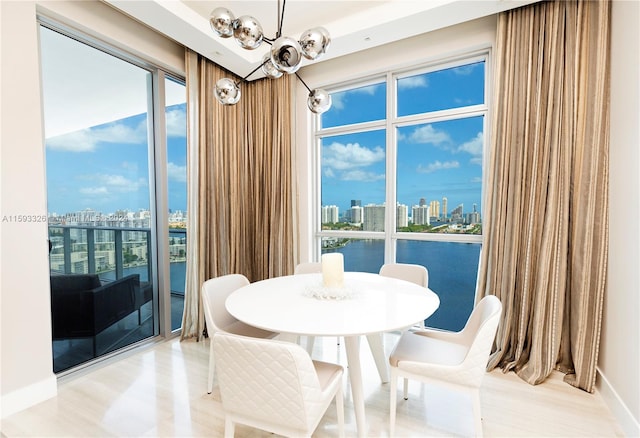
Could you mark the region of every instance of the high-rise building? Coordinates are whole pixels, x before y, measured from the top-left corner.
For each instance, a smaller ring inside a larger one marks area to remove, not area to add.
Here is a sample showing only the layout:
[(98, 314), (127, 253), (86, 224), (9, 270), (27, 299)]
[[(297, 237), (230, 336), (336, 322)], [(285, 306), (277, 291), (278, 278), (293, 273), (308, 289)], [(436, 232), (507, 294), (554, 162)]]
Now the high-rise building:
[(349, 219), (351, 223), (355, 224), (359, 224), (363, 222), (363, 208), (360, 206), (352, 206), (349, 211)]
[(460, 223), (464, 221), (463, 210), (463, 204), (459, 204), (456, 208), (452, 210), (451, 215), (451, 221), (453, 222)]
[(477, 210), (477, 204), (473, 203), (473, 212), (468, 214), (467, 217), (467, 223), (472, 224), (477, 224), (481, 223), (481, 220), (479, 212)]
[(397, 205), (396, 214), (396, 227), (407, 227), (408, 225), (408, 206), (403, 204), (398, 203)]
[(413, 224), (418, 225), (430, 225), (430, 207), (426, 205), (421, 205), (415, 206), (415, 204), (412, 208), (412, 220)]
[(445, 220), (447, 219), (447, 199), (448, 198), (444, 197), (442, 199), (442, 219)]
[(384, 231), (385, 213), (385, 206), (383, 205), (369, 204), (363, 207), (363, 231)]
[(419, 202), (419, 206), (424, 206), (426, 205), (426, 201), (425, 198), (420, 198)]
[(430, 215), (430, 217), (434, 219), (435, 220), (439, 220), (440, 218), (440, 202), (436, 200), (432, 200), (429, 205)]
[(362, 206), (361, 201), (362, 200), (351, 200), (351, 207), (355, 207), (358, 206), (358, 207)]
[(322, 206), (321, 217), (321, 221), (324, 225), (324, 223), (337, 223), (339, 220), (339, 208), (335, 205), (328, 205), (326, 206)]

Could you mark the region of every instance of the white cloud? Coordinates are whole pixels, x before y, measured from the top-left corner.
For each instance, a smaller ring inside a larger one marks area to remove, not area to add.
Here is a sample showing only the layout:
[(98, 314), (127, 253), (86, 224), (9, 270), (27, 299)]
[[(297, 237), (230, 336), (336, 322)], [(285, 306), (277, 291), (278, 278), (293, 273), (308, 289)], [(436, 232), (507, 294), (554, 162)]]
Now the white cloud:
[(372, 182), (380, 180), (384, 180), (385, 176), (384, 174), (378, 174), (374, 172), (368, 172), (361, 170), (349, 170), (341, 174), (341, 180), (350, 181), (357, 181)]
[(96, 145), (96, 139), (91, 134), (89, 128), (84, 130), (77, 131), (67, 134), (65, 134), (50, 138), (46, 140), (46, 146), (52, 150), (78, 152), (90, 152), (94, 150)]
[(122, 143), (129, 144), (146, 143), (147, 137), (146, 120), (144, 120), (136, 126), (132, 127), (120, 122), (116, 122), (96, 128), (89, 128), (50, 138), (46, 140), (47, 147), (53, 150), (76, 152), (89, 152), (94, 151), (98, 143)]
[(466, 142), (459, 146), (458, 151), (462, 152), (466, 152), (472, 155), (477, 156), (481, 156), (483, 151), (483, 142), (484, 144), (483, 136), (483, 132), (478, 132), (476, 137)]
[(137, 173), (139, 168), (139, 167), (137, 163), (128, 161), (125, 161), (121, 163), (121, 167), (126, 170), (133, 173)]
[(421, 76), (416, 76), (404, 78), (398, 80), (398, 87), (401, 89), (424, 88), (428, 87), (428, 81), (426, 75), (419, 75)]
[(335, 142), (323, 148), (323, 158), (322, 162), (323, 166), (339, 170), (344, 170), (368, 166), (385, 159), (385, 153), (382, 147), (378, 146), (371, 148), (363, 147), (356, 143), (343, 144)]
[(454, 68), (453, 70), (454, 74), (465, 76), (471, 75), (474, 71), (477, 68), (483, 64), (480, 63), (476, 63), (474, 64), (466, 65)]
[(455, 161), (450, 161), (444, 162), (436, 161), (425, 166), (419, 165), (417, 169), (417, 173), (432, 173), (441, 170), (445, 170), (450, 169), (459, 168), (460, 166), (459, 162)]
[(167, 166), (167, 171), (169, 180), (180, 182), (186, 182), (187, 178), (187, 171), (186, 166), (180, 166), (173, 163), (169, 162)]
[(333, 178), (336, 176), (333, 170), (334, 169), (329, 168), (325, 168), (323, 171), (324, 176), (328, 177), (329, 178)]
[(138, 178), (136, 181), (117, 174), (98, 174), (92, 177), (92, 179), (97, 180), (111, 192), (113, 191), (122, 192), (133, 192), (148, 185), (144, 178)]
[(337, 93), (331, 95), (332, 104), (332, 108), (336, 110), (340, 110), (344, 109), (345, 105), (345, 94), (343, 93)]
[(183, 109), (174, 109), (166, 112), (166, 128), (168, 136), (181, 137), (186, 137), (186, 111)]
[(375, 94), (376, 88), (381, 86), (378, 84), (352, 89), (343, 92), (331, 93), (332, 103), (332, 108), (336, 110), (341, 110), (345, 108), (345, 105), (348, 99), (348, 96), (356, 94), (362, 94), (371, 95)]
[(93, 187), (81, 188), (80, 191), (81, 194), (90, 195), (104, 195), (108, 194), (108, 190), (106, 187), (102, 186), (100, 187)]
[(445, 132), (434, 129), (432, 125), (423, 125), (414, 130), (410, 135), (409, 140), (413, 143), (428, 143), (436, 145), (447, 144), (451, 142), (449, 135)]

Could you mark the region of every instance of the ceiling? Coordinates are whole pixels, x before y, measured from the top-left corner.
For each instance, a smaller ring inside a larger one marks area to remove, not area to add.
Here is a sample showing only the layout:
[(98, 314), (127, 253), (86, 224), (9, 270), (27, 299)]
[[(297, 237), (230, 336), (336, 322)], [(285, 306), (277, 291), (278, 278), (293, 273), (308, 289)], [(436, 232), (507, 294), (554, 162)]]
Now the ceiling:
[[(283, 35), (298, 39), (304, 30), (321, 25), (329, 31), (332, 39), (327, 52), (316, 63), (482, 17), (534, 2), (538, 0), (316, 0), (290, 0), (286, 2), (282, 31)], [(216, 1), (200, 0), (148, 0), (142, 1), (120, 0), (103, 0), (107, 3), (174, 40), (192, 49), (243, 78), (261, 63), (262, 58), (270, 46), (265, 43), (255, 50), (245, 50), (238, 45), (233, 38), (223, 39), (216, 36), (209, 26), (209, 14), (216, 7), (223, 6), (232, 11), (236, 17), (247, 14), (253, 16), (261, 23), (266, 37), (272, 38), (276, 35), (278, 0), (220, 0)], [(252, 80), (263, 76), (260, 70), (247, 79)], [(303, 66), (311, 61), (304, 60)]]

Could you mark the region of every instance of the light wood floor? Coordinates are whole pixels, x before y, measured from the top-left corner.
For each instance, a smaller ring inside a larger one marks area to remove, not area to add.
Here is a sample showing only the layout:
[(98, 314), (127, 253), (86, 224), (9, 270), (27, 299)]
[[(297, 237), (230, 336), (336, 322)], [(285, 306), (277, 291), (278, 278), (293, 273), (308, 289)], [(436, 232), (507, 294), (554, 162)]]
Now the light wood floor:
[[(183, 341), (173, 339), (153, 346), (77, 376), (64, 378), (59, 381), (58, 396), (3, 420), (1, 426), (2, 435), (7, 437), (30, 436), (88, 437), (93, 436), (194, 436), (223, 437), (223, 423), (218, 402), (206, 390), (209, 342)], [(498, 370), (487, 374), (481, 392), (484, 435), (488, 437), (613, 437), (624, 436), (598, 394), (589, 394), (563, 383), (561, 375), (554, 375), (544, 383), (534, 387), (523, 382), (513, 373), (504, 374)], [(467, 436), (472, 435), (471, 402), (462, 396), (411, 382), (408, 402), (398, 397), (397, 436), (408, 437), (447, 436)], [(367, 435), (371, 437), (388, 437), (388, 411), (389, 385), (381, 383), (366, 342), (362, 342), (361, 352), (366, 403)], [(336, 345), (336, 338), (317, 338), (313, 357), (346, 365), (344, 347)], [(314, 434), (318, 437), (337, 436), (335, 410), (332, 405)], [(356, 431), (348, 379), (345, 378), (345, 416), (347, 436), (354, 436)], [(274, 435), (239, 426), (236, 430), (236, 437), (270, 437)], [(390, 351), (397, 339), (397, 335), (386, 334), (385, 348)]]

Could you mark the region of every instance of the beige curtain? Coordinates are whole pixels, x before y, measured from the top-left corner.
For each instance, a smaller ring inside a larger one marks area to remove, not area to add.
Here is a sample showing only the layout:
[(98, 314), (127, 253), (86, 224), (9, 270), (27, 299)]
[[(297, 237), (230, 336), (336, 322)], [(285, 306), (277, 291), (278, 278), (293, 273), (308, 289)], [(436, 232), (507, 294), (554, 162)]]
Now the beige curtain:
[(499, 367), (506, 371), (513, 370), (528, 383), (539, 384), (556, 368), (566, 373), (565, 381), (590, 393), (594, 390), (606, 272), (608, 236), (609, 46), (609, 1), (556, 1), (539, 3), (500, 14), (496, 47), (489, 190), (485, 212), (485, 235), (479, 284), (481, 295), (495, 294), (503, 301), (504, 310), (489, 368)]
[(198, 150), (197, 163), (192, 164), (196, 170), (189, 194), (197, 200), (196, 234), (189, 231), (188, 250), (196, 262), (191, 287), (187, 286), (182, 337), (202, 336), (203, 320), (200, 302), (200, 287), (206, 279), (232, 273), (244, 274), (251, 282), (292, 273), (294, 262), (293, 201), (291, 101), (292, 91), (291, 77), (287, 75), (277, 80), (261, 80), (241, 84), (241, 100), (235, 106), (223, 106), (216, 101), (213, 92), (216, 81), (224, 76), (238, 79), (201, 56), (188, 51), (187, 56), (188, 72), (195, 70), (196, 83), (187, 83), (188, 97), (192, 86), (197, 89), (195, 109), (188, 116), (196, 120), (193, 147)]

